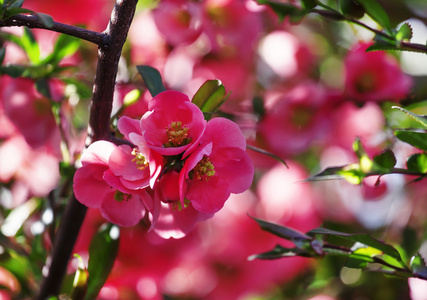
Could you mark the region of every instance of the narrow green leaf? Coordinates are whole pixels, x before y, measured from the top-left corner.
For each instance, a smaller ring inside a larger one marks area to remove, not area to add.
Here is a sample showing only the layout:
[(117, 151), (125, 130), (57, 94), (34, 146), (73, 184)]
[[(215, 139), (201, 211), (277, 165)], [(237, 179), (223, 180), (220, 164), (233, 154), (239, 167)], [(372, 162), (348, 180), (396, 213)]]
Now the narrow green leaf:
[(414, 131), (408, 130), (396, 130), (394, 133), (397, 138), (402, 141), (408, 143), (413, 146), (417, 148), (422, 150), (427, 151), (427, 133), (425, 132)]
[(31, 10), (19, 7), (15, 7), (6, 10), (6, 17), (8, 18), (18, 14), (25, 13), (34, 13)]
[(317, 1), (315, 0), (302, 0), (302, 7), (306, 10), (310, 10), (317, 6)]
[(401, 111), (408, 115), (410, 117), (424, 126), (427, 127), (427, 116), (423, 115), (419, 115), (405, 109), (397, 106), (392, 106), (391, 108), (400, 110)]
[(285, 166), (289, 168), (285, 161), (276, 155), (272, 153), (257, 147), (251, 145), (247, 145), (247, 148), (260, 153), (263, 154), (264, 154), (273, 158), (285, 165)]
[(371, 247), (380, 251), (384, 254), (392, 258), (394, 260), (386, 260), (391, 264), (406, 268), (406, 266), (401, 257), (399, 252), (392, 246), (374, 238), (367, 234), (352, 234), (346, 233), (330, 230), (323, 228), (318, 228), (310, 231), (306, 234), (312, 235), (313, 234), (322, 234), (333, 235), (351, 241), (360, 243)]
[(384, 169), (390, 169), (394, 167), (396, 165), (397, 161), (395, 156), (392, 150), (390, 149), (388, 149), (377, 155), (373, 158), (374, 163), (378, 166)]
[(287, 257), (293, 257), (297, 256), (308, 257), (312, 257), (311, 253), (308, 252), (304, 250), (297, 248), (287, 248), (283, 247), (280, 245), (276, 245), (275, 248), (270, 251), (269, 251), (262, 253), (249, 256), (247, 259), (251, 261), (255, 259), (270, 260), (282, 258)]
[(14, 78), (21, 77), (24, 72), (26, 71), (26, 67), (25, 66), (15, 65), (10, 65), (6, 66), (0, 66), (0, 75), (5, 74), (10, 76)]
[(408, 170), (411, 171), (423, 173), (427, 173), (427, 154), (423, 153), (416, 153), (418, 154), (414, 154), (409, 157), (406, 163), (407, 167)]
[(306, 14), (308, 11), (303, 10), (297, 7), (290, 4), (284, 3), (280, 3), (275, 1), (263, 0), (256, 0), (258, 4), (265, 5), (269, 6), (276, 14), (279, 18), (280, 21), (283, 21), (285, 17), (290, 17), (291, 22), (297, 22), (303, 18)]
[(424, 259), (419, 252), (416, 255), (411, 258), (410, 265), (412, 272), (415, 275), (420, 276), (424, 278), (427, 278), (427, 267)]
[(21, 44), (28, 57), (32, 63), (37, 64), (40, 62), (40, 50), (37, 42), (31, 30), (26, 27), (24, 27), (24, 33), (21, 38)]
[(112, 268), (118, 251), (119, 243), (119, 227), (112, 224), (104, 224), (92, 239), (89, 249), (88, 273), (89, 273), (87, 294), (86, 294), (85, 300), (95, 299), (107, 279)]
[(49, 99), (53, 99), (52, 98), (48, 81), (46, 78), (41, 78), (37, 80), (36, 79), (35, 85), (37, 90), (45, 97)]
[(10, 5), (9, 3), (9, 8), (20, 8), (24, 2), (24, 0), (13, 0), (15, 1), (11, 1)]
[(156, 69), (150, 66), (145, 65), (141, 65), (136, 67), (139, 73), (142, 77), (151, 95), (154, 97), (158, 94), (166, 90), (163, 83), (160, 72)]
[(49, 15), (44, 13), (34, 12), (34, 14), (43, 24), (45, 26), (49, 28), (50, 28), (54, 25), (54, 21), (52, 17)]
[(339, 5), (340, 9), (343, 14), (343, 15), (354, 18), (359, 19), (364, 16), (365, 12), (365, 10), (362, 4), (361, 4), (356, 0), (339, 0)]
[(292, 241), (295, 240), (302, 240), (311, 241), (313, 238), (303, 233), (293, 229), (280, 225), (264, 221), (263, 220), (252, 217), (260, 226), (263, 230), (271, 233), (282, 238)]
[(357, 0), (359, 3), (363, 5), (367, 14), (380, 25), (389, 33), (391, 34), (392, 33), (392, 29), (391, 24), (389, 18), (387, 14), (383, 8), (377, 1), (378, 0)]
[(58, 38), (55, 44), (53, 52), (47, 57), (43, 60), (42, 64), (58, 64), (63, 58), (68, 57), (74, 54), (79, 48), (81, 44), (81, 39), (67, 35), (63, 34), (58, 37)]
[(208, 80), (201, 86), (193, 97), (192, 102), (198, 106), (203, 112), (213, 112), (217, 110), (222, 104), (225, 100), (226, 93), (225, 92), (225, 88), (220, 80)]
[(6, 52), (6, 48), (4, 47), (5, 48), (0, 48), (0, 65), (3, 64)]
[(330, 167), (325, 169), (319, 173), (315, 174), (303, 181), (315, 181), (332, 180), (343, 179), (343, 176), (338, 173), (343, 170), (346, 166), (338, 166), (336, 167)]
[(403, 40), (408, 41), (411, 39), (412, 39), (413, 34), (411, 26), (407, 23), (404, 23), (399, 29), (397, 33), (396, 34), (396, 38), (398, 41), (402, 41)]

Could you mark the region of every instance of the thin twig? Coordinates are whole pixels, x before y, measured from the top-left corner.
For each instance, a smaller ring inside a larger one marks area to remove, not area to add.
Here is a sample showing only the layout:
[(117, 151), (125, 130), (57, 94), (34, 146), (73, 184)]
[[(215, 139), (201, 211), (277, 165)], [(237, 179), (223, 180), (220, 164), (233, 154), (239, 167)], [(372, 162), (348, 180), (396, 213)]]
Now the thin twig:
[(108, 44), (108, 35), (104, 33), (101, 33), (74, 26), (69, 25), (57, 22), (54, 22), (52, 27), (48, 27), (43, 24), (36, 16), (32, 15), (27, 15), (19, 14), (11, 17), (5, 20), (0, 20), (0, 27), (4, 27), (25, 26), (29, 28), (34, 28), (43, 29), (65, 34), (79, 38), (93, 43), (101, 47)]

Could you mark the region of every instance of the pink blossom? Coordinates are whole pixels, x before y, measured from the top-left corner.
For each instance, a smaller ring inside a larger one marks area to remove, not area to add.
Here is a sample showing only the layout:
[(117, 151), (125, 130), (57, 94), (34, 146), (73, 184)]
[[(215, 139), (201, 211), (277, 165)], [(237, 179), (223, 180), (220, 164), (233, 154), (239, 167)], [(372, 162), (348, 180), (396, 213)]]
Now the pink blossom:
[(154, 20), (158, 29), (166, 38), (169, 43), (175, 46), (181, 44), (189, 44), (195, 41), (200, 35), (202, 31), (202, 10), (201, 3), (182, 0), (165, 0), (160, 2), (158, 6), (153, 11)]
[(36, 150), (32, 149), (26, 142), (22, 135), (18, 134), (14, 134), (4, 141), (0, 147), (0, 182), (12, 182), (11, 188), (12, 196), (12, 203), (6, 206), (14, 207), (24, 202), (33, 196), (44, 197), (56, 187), (60, 179), (58, 164), (58, 159), (47, 151), (44, 147)]
[(82, 167), (76, 171), (74, 178), (74, 190), (76, 198), (83, 204), (89, 207), (96, 208), (100, 208), (102, 215), (111, 222), (123, 226), (131, 226), (135, 225), (144, 217), (146, 210), (152, 211), (154, 208), (153, 200), (146, 188), (149, 186), (150, 174), (145, 154), (138, 148), (132, 148), (127, 145), (118, 146), (106, 141), (97, 141), (89, 146), (83, 153), (81, 159)]
[(205, 220), (213, 216), (213, 213), (203, 213), (193, 208), (192, 204), (187, 201), (182, 206), (179, 196), (179, 181), (180, 173), (176, 171), (172, 170), (163, 175), (156, 185), (155, 190), (155, 201), (160, 203), (161, 206), (158, 218), (153, 229), (158, 235), (164, 238), (174, 238), (176, 239), (185, 237), (190, 231), (192, 231), (198, 222)]
[(141, 119), (141, 129), (148, 146), (155, 151), (163, 155), (176, 155), (184, 153), (184, 157), (191, 153), (197, 145), (205, 129), (206, 125), (203, 114), (199, 108), (194, 104), (190, 102), (189, 98), (184, 94), (177, 91), (165, 91), (154, 97), (149, 103), (148, 111)]
[(45, 0), (26, 0), (22, 8), (27, 8), (35, 11), (52, 15), (56, 21), (73, 25), (78, 24), (83, 24), (88, 25), (89, 29), (96, 30), (104, 30), (108, 24), (109, 16), (109, 12), (113, 6), (112, 2), (107, 6), (108, 1), (102, 0), (75, 0), (71, 1), (67, 0), (59, 0), (55, 1)]
[[(259, 124), (259, 134), (274, 152), (282, 156), (293, 155), (305, 150), (309, 147), (314, 140), (320, 140), (330, 128), (330, 115), (332, 107), (331, 99), (328, 93), (323, 87), (312, 82), (308, 82), (299, 85), (286, 92), (275, 95), (268, 95), (266, 106), (267, 112)], [(271, 106), (268, 102), (272, 102)]]
[[(4, 75), (3, 82), (3, 89), (1, 90), (0, 99), (3, 105), (5, 115), (16, 128), (24, 136), (26, 141), (31, 147), (36, 148), (47, 146), (55, 153), (59, 153), (60, 133), (53, 114), (51, 104), (48, 99), (42, 96), (35, 88), (35, 84), (33, 80), (24, 78), (12, 78)], [(52, 95), (55, 100), (59, 100), (60, 94), (51, 89)]]
[(348, 97), (358, 102), (377, 101), (398, 101), (407, 97), (413, 84), (411, 77), (403, 73), (400, 68), (396, 59), (382, 51), (366, 52), (368, 44), (361, 43), (353, 48), (348, 54), (344, 61), (346, 74), (345, 83), (345, 92)]
[(185, 163), (180, 175), (180, 201), (184, 206), (186, 200), (191, 202), (192, 206), (198, 211), (206, 213), (214, 213), (221, 209), (231, 193), (241, 193), (248, 189), (251, 185), (254, 173), (254, 167), (249, 157), (245, 151), (246, 147), (246, 141), (237, 124), (225, 118), (214, 118), (208, 122), (206, 129), (198, 147), (188, 158)]

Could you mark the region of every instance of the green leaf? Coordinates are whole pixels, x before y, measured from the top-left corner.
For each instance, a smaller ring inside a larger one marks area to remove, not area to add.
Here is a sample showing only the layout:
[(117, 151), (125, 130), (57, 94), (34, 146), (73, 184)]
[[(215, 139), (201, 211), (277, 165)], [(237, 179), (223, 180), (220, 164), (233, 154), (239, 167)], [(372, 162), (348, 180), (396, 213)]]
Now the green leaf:
[(6, 17), (8, 18), (18, 14), (25, 13), (34, 13), (31, 10), (19, 7), (15, 7), (6, 10)]
[(6, 66), (0, 66), (0, 74), (5, 74), (10, 76), (14, 78), (21, 77), (24, 72), (26, 71), (26, 67), (25, 66), (15, 65), (10, 65)]
[(418, 154), (414, 154), (409, 157), (406, 163), (407, 167), (408, 170), (411, 171), (423, 173), (427, 173), (427, 154), (423, 153), (416, 153)]
[(40, 50), (37, 42), (34, 36), (31, 31), (31, 30), (26, 27), (24, 27), (24, 33), (21, 38), (21, 45), (31, 62), (35, 64), (38, 64), (40, 60)]
[(391, 264), (406, 268), (406, 264), (403, 261), (401, 257), (399, 252), (392, 246), (374, 238), (369, 235), (364, 233), (360, 234), (354, 234), (344, 233), (323, 228), (319, 228), (309, 231), (307, 234), (311, 235), (316, 234), (324, 234), (331, 235), (354, 242), (360, 243), (367, 246), (371, 247), (380, 251), (385, 255), (389, 256), (392, 259), (382, 258)]
[(45, 26), (49, 28), (51, 28), (54, 24), (53, 18), (50, 15), (42, 13), (36, 12), (34, 12), (34, 14), (43, 24)]
[(338, 173), (343, 170), (346, 167), (344, 166), (339, 166), (335, 167), (330, 167), (325, 169), (319, 173), (316, 174), (304, 180), (305, 181), (309, 181), (332, 180), (343, 179), (343, 176), (342, 176)]
[(402, 141), (408, 143), (413, 146), (417, 148), (422, 150), (427, 151), (427, 133), (425, 132), (414, 131), (408, 130), (396, 130), (394, 133), (397, 138)]
[(283, 164), (288, 168), (289, 168), (285, 161), (276, 155), (272, 153), (257, 147), (251, 145), (247, 145), (247, 148), (257, 152), (271, 157), (275, 159)]
[(405, 109), (397, 106), (393, 106), (390, 108), (397, 109), (403, 112), (413, 119), (418, 122), (422, 125), (426, 127), (427, 127), (427, 116), (423, 115), (419, 115)]
[(378, 0), (357, 0), (359, 3), (363, 5), (367, 14), (380, 25), (389, 33), (391, 34), (392, 33), (392, 29), (391, 24), (389, 18), (387, 14), (383, 8), (377, 1)]
[(60, 35), (55, 44), (53, 52), (43, 60), (42, 64), (58, 64), (63, 58), (68, 57), (74, 54), (79, 48), (81, 44), (81, 39), (64, 34)]
[(297, 22), (301, 20), (308, 12), (290, 4), (285, 3), (281, 3), (273, 1), (265, 0), (256, 0), (258, 4), (265, 5), (269, 6), (276, 14), (279, 18), (280, 21), (284, 21), (285, 17), (289, 16), (291, 22)]
[(411, 258), (410, 265), (411, 270), (414, 275), (420, 276), (424, 278), (427, 278), (427, 267), (424, 259), (419, 252), (416, 255)]
[(390, 149), (388, 149), (386, 150), (373, 158), (374, 163), (378, 166), (384, 169), (390, 169), (394, 167), (396, 165), (397, 161), (395, 156), (392, 150)]
[(41, 78), (37, 80), (36, 79), (35, 85), (37, 90), (45, 97), (49, 99), (53, 99), (52, 98), (48, 81), (46, 78)]
[(119, 243), (119, 227), (112, 224), (104, 224), (95, 235), (92, 240), (89, 249), (88, 273), (89, 273), (87, 294), (86, 294), (85, 300), (95, 299), (107, 279), (112, 268), (118, 251)]
[(268, 222), (252, 217), (260, 226), (263, 230), (271, 233), (282, 238), (292, 241), (297, 240), (302, 240), (311, 241), (313, 238), (303, 233), (293, 229), (280, 225)]
[(404, 23), (399, 29), (397, 33), (396, 34), (396, 38), (398, 41), (402, 41), (403, 40), (408, 41), (412, 38), (413, 34), (411, 26), (407, 23)]
[(221, 81), (216, 79), (214, 80), (208, 80), (201, 86), (193, 97), (192, 102), (198, 106), (203, 112), (213, 112), (217, 110), (224, 102), (226, 97), (225, 88)]
[[(360, 166), (357, 164), (353, 164), (343, 168), (342, 170), (337, 171), (338, 176), (339, 175), (350, 183), (356, 185), (360, 184), (366, 176), (365, 172), (361, 170)], [(362, 158), (361, 161), (363, 160)]]
[(302, 7), (306, 10), (310, 10), (317, 6), (317, 1), (315, 0), (303, 0), (301, 1)]
[(0, 65), (3, 64), (6, 52), (6, 48), (4, 47), (5, 48), (0, 48)]
[(274, 249), (270, 251), (269, 251), (259, 254), (252, 255), (248, 257), (248, 260), (260, 259), (267, 260), (277, 259), (287, 257), (301, 256), (306, 257), (312, 257), (312, 254), (304, 250), (297, 248), (287, 248), (283, 247), (280, 245), (276, 245)]
[(12, 8), (19, 8), (23, 5), (24, 1), (25, 0), (13, 0), (15, 1), (11, 1), (8, 7), (9, 9)]
[(364, 16), (365, 12), (365, 10), (362, 4), (361, 4), (356, 0), (339, 0), (339, 6), (342, 13), (346, 16), (358, 19)]
[(158, 94), (164, 91), (166, 91), (166, 88), (164, 87), (162, 79), (159, 71), (156, 69), (150, 66), (144, 65), (140, 65), (136, 67), (139, 73), (142, 77), (151, 95), (154, 97)]

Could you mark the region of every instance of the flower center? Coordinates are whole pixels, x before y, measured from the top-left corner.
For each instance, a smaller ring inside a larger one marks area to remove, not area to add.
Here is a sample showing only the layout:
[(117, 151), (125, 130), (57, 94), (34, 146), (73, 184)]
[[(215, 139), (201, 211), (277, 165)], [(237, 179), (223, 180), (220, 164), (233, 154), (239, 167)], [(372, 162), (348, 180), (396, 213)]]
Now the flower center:
[(189, 175), (190, 179), (194, 179), (194, 178), (200, 181), (202, 180), (207, 181), (209, 181), (215, 174), (214, 166), (207, 156), (205, 155), (202, 160), (200, 160), (196, 166), (190, 171)]
[(146, 160), (144, 155), (136, 148), (134, 148), (131, 153), (131, 154), (135, 156), (132, 160), (132, 162), (135, 162), (137, 167), (137, 169), (142, 170), (140, 171), (145, 170), (146, 166), (147, 168), (149, 164)]
[(123, 193), (120, 191), (116, 190), (115, 194), (114, 195), (114, 199), (119, 202), (126, 201), (128, 201), (132, 196), (131, 194), (127, 194)]
[(376, 75), (371, 72), (368, 72), (360, 76), (356, 82), (356, 90), (361, 93), (369, 92), (374, 90), (377, 85)]
[(168, 147), (177, 147), (185, 145), (190, 143), (191, 142), (191, 138), (188, 133), (188, 128), (179, 121), (175, 122), (172, 122), (169, 127), (166, 128), (166, 132), (168, 137), (168, 142), (163, 146)]
[(184, 200), (184, 205), (182, 205), (181, 201), (176, 201), (170, 204), (173, 211), (174, 210), (181, 211), (189, 206), (191, 202), (186, 198)]

